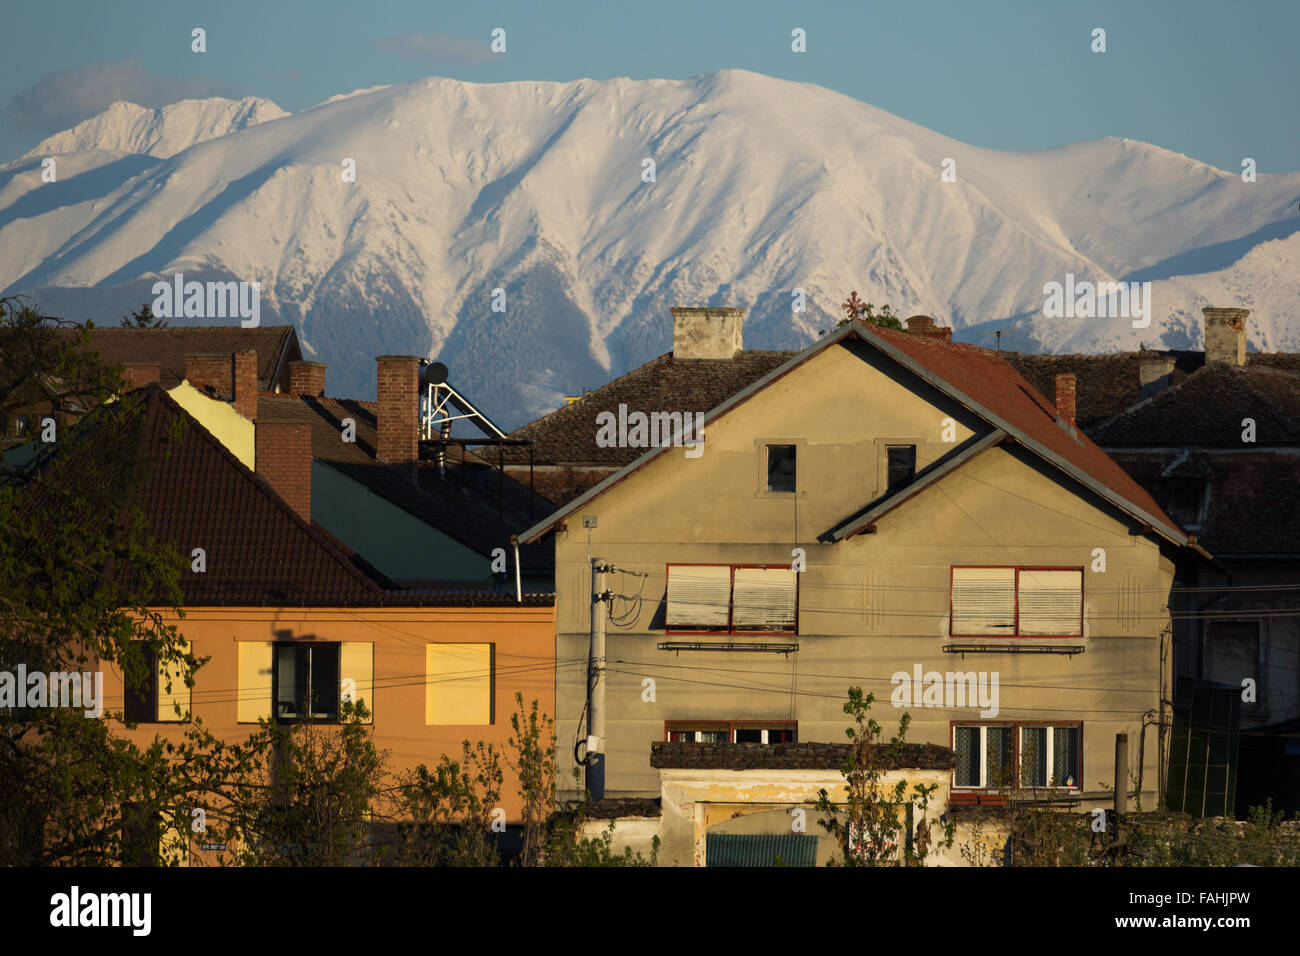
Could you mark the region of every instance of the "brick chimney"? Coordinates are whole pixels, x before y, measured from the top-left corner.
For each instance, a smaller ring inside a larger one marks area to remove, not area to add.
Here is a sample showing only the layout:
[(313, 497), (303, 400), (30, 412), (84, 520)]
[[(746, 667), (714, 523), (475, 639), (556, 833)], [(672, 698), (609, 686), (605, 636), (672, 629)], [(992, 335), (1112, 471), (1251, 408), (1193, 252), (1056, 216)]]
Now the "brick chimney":
[(1246, 364), (1246, 319), (1250, 313), (1248, 309), (1234, 308), (1203, 308), (1205, 339), (1205, 364), (1222, 363), (1240, 366)]
[(289, 363), (290, 395), (294, 397), (304, 396), (318, 397), (323, 395), (325, 386), (326, 364), (322, 363), (306, 361), (295, 361)]
[(311, 521), (311, 425), (304, 422), (278, 422), (260, 421), (255, 424), (255, 458), (256, 470), (294, 511), (306, 521)]
[(935, 327), (935, 322), (934, 318), (924, 315), (913, 315), (907, 319), (906, 326), (906, 331), (910, 334), (923, 336), (932, 334)]
[(251, 349), (237, 352), (233, 355), (234, 373), (233, 402), (236, 412), (246, 419), (256, 422), (258, 406), (258, 372), (256, 351)]
[(204, 353), (185, 356), (185, 378), (193, 387), (200, 388), (209, 387), (224, 395), (234, 395), (232, 354), (226, 353)]
[(378, 457), (380, 461), (409, 468), (410, 477), (414, 478), (418, 455), (419, 417), (419, 358), (412, 356), (390, 356), (377, 357), (378, 389)]
[(1072, 373), (1062, 373), (1055, 376), (1055, 399), (1058, 421), (1072, 429), (1076, 427), (1076, 375)]
[(123, 378), (128, 388), (133, 389), (139, 388), (149, 384), (160, 382), (160, 367), (158, 363), (148, 364), (127, 365), (124, 370)]
[(739, 308), (725, 308), (673, 307), (673, 348), (672, 355), (674, 360), (707, 359), (732, 359), (743, 349), (742, 328), (746, 310)]

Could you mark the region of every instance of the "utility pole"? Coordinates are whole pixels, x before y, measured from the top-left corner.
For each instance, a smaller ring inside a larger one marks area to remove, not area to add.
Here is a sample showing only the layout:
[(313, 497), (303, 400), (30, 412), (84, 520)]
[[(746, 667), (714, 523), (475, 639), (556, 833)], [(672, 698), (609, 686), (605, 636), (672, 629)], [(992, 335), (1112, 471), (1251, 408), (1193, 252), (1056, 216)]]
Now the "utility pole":
[(606, 716), (605, 697), (606, 643), (605, 639), (606, 617), (606, 606), (609, 596), (605, 589), (605, 574), (608, 569), (602, 558), (591, 558), (592, 588), (588, 682), (588, 726), (586, 774), (587, 787), (593, 802), (605, 798), (605, 728)]

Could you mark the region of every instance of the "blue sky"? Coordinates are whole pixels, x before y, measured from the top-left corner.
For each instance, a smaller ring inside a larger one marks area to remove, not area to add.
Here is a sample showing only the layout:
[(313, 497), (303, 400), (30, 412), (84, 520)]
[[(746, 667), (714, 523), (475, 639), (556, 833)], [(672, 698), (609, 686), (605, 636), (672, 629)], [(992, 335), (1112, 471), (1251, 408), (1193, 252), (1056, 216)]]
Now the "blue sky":
[[(683, 78), (721, 68), (738, 68), (826, 86), (967, 143), (997, 149), (1032, 150), (1108, 136), (1140, 139), (1234, 172), (1249, 155), (1262, 173), (1300, 171), (1300, 3), (1295, 0), (1090, 2), (1047, 0), (1028, 2), (716, 2), (712, 0), (596, 3), (393, 0), (292, 2), (149, 0), (43, 0), (11, 5), (6, 14), (6, 68), (0, 76), (0, 163), (22, 154), (51, 131), (66, 127), (121, 98), (155, 106), (188, 96), (256, 94), (293, 111), (351, 90), (441, 75), (476, 82), (594, 78)], [(489, 54), (490, 33), (496, 26), (506, 30), (507, 53)], [(190, 32), (196, 25), (207, 31), (207, 53), (191, 52)], [(791, 29), (807, 31), (807, 53), (791, 52)], [(1092, 30), (1106, 29), (1106, 53), (1091, 52)]]

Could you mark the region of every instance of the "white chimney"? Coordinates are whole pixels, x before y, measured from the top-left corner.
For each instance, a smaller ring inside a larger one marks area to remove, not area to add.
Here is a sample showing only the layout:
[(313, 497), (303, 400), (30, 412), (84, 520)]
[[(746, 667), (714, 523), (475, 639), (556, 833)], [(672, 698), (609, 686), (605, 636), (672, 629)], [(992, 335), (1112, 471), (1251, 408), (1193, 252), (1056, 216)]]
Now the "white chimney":
[(742, 331), (745, 309), (737, 308), (725, 308), (673, 307), (673, 359), (733, 359), (743, 348)]

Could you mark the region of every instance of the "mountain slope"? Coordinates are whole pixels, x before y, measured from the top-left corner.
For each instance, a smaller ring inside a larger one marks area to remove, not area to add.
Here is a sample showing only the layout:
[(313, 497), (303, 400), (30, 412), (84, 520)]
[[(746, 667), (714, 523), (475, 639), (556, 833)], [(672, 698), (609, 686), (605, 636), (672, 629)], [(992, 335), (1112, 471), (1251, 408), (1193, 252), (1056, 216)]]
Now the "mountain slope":
[[(1300, 174), (1261, 176), (1256, 184), (1150, 145), (1112, 138), (1024, 155), (973, 148), (831, 91), (740, 71), (724, 71), (685, 80), (478, 84), (439, 79), (357, 92), (287, 116), (270, 104), (247, 111), (258, 119), (209, 137), (202, 108), (166, 115), (167, 135), (144, 132), (150, 124), (120, 105), (41, 145), (68, 143), (59, 183), (42, 185), (33, 153), (0, 169), (0, 288), (37, 290), (50, 311), (109, 320), (142, 301), (159, 275), (261, 281), (262, 322), (295, 322), (308, 351), (330, 364), (330, 392), (370, 395), (374, 386), (373, 354), (434, 354), (451, 367), (453, 381), (510, 427), (671, 348), (671, 304), (747, 306), (747, 347), (801, 347), (830, 325), (848, 291), (954, 325), (958, 338), (992, 345), (992, 329), (1011, 329), (1002, 344), (1024, 350), (1087, 351), (1197, 342), (1200, 305), (1251, 301), (1251, 341), (1259, 347), (1300, 349), (1294, 281), (1300, 256)], [(1152, 327), (1136, 331), (1128, 319), (1050, 319), (1043, 315), (1043, 285), (1068, 274), (1091, 281), (1142, 278), (1154, 282)], [(955, 159), (957, 182), (940, 182), (941, 165)], [(356, 160), (356, 183), (340, 176), (344, 159)], [(806, 294), (806, 312), (791, 311), (797, 288)]]

